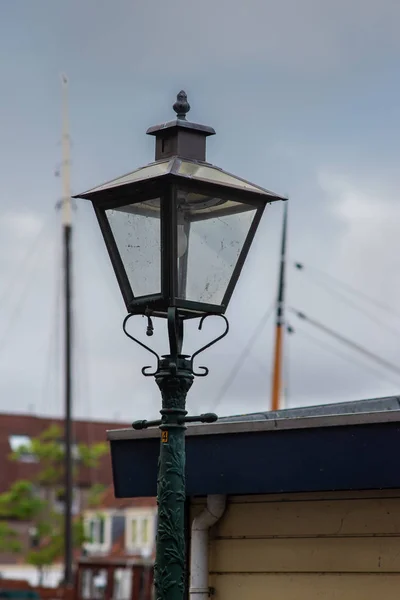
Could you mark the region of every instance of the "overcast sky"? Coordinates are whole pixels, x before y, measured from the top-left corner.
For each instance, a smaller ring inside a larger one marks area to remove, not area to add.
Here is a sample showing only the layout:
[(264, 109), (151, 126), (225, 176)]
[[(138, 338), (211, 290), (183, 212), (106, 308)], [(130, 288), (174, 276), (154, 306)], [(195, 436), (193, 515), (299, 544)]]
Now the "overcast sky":
[[(61, 90), (59, 74), (64, 71), (69, 77), (73, 193), (77, 193), (154, 160), (154, 139), (144, 135), (148, 127), (172, 118), (172, 105), (179, 90), (186, 89), (191, 106), (190, 119), (214, 127), (218, 134), (208, 141), (208, 161), (290, 198), (289, 227), (288, 305), (299, 309), (393, 363), (398, 364), (400, 320), (366, 304), (362, 305), (384, 324), (380, 327), (321, 287), (313, 278), (292, 268), (293, 260), (304, 261), (311, 276), (318, 269), (397, 309), (400, 300), (399, 175), (400, 149), (400, 3), (396, 0), (205, 0), (201, 2), (148, 0), (68, 0), (13, 0), (0, 3), (0, 410), (62, 414), (60, 278), (60, 215), (54, 208), (61, 195), (61, 180), (54, 175), (61, 162)], [(90, 205), (80, 201), (74, 214), (75, 415), (125, 421), (156, 416), (161, 401), (154, 380), (142, 376), (139, 369), (153, 358), (124, 337), (121, 326), (125, 310)], [(282, 206), (275, 203), (267, 211), (227, 314), (232, 327), (228, 337), (198, 360), (211, 368), (208, 378), (196, 380), (187, 403), (192, 413), (214, 409), (221, 415), (269, 409), (273, 338), (272, 317), (263, 328), (263, 317), (275, 299)], [(288, 313), (287, 318), (297, 333), (285, 339), (286, 406), (293, 406), (369, 398), (399, 393), (400, 376), (375, 366)], [(209, 322), (202, 332), (188, 331), (186, 350), (195, 350), (219, 328)], [(159, 323), (152, 341), (161, 353), (167, 350), (166, 325)], [(259, 334), (238, 369), (237, 362), (256, 330)], [(346, 356), (338, 356), (317, 345), (309, 334)], [(145, 325), (138, 316), (133, 330), (144, 335)]]

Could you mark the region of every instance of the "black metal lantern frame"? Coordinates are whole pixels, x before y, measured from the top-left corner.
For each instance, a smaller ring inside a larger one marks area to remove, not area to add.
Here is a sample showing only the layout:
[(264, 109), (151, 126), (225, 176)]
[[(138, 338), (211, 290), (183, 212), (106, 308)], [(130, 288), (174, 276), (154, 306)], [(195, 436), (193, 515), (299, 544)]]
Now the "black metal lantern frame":
[[(167, 317), (169, 307), (173, 307), (177, 309), (181, 318), (185, 319), (210, 314), (223, 314), (226, 310), (267, 203), (281, 198), (250, 184), (255, 191), (240, 189), (231, 185), (191, 179), (173, 172), (177, 167), (173, 164), (171, 170), (163, 175), (138, 182), (134, 184), (117, 185), (107, 189), (85, 193), (79, 196), (92, 200), (94, 208), (127, 309), (130, 314), (141, 314)], [(186, 280), (188, 273), (187, 254), (183, 258), (185, 263), (179, 270), (178, 241), (178, 198), (185, 194), (200, 195), (206, 198), (218, 199), (221, 203), (221, 208), (216, 207), (213, 211), (189, 215), (186, 222), (189, 227), (195, 222), (215, 218), (221, 218), (250, 210), (254, 210), (254, 215), (221, 300), (218, 304), (184, 298), (179, 292), (180, 280)], [(106, 211), (131, 207), (136, 214), (151, 216), (151, 209), (147, 213), (143, 204), (159, 198), (159, 213), (154, 215), (160, 219), (160, 261), (161, 265), (160, 282), (161, 292), (136, 296), (131, 283), (107, 215)], [(214, 166), (204, 163), (208, 167), (217, 171)], [(179, 158), (171, 163), (182, 163)], [(235, 180), (248, 184), (235, 176)], [(217, 170), (228, 176), (224, 171)]]

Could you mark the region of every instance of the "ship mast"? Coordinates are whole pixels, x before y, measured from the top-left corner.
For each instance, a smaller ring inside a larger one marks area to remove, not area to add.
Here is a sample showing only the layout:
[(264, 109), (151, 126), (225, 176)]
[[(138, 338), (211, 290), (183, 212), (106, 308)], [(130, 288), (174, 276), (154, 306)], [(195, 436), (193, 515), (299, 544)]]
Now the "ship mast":
[(284, 202), (284, 209), (280, 260), (277, 300), (276, 305), (275, 349), (274, 354), (274, 363), (272, 381), (272, 391), (271, 410), (275, 411), (281, 408), (282, 373), (283, 353), (283, 338), (285, 322), (284, 323), (285, 291), (285, 277), (286, 255), (287, 221), (288, 207), (288, 203)]
[(64, 278), (63, 282), (64, 296), (64, 337), (65, 385), (64, 392), (65, 414), (64, 440), (65, 446), (65, 480), (64, 484), (65, 501), (64, 558), (64, 584), (70, 587), (73, 583), (73, 543), (72, 520), (73, 475), (72, 456), (72, 321), (71, 298), (72, 294), (71, 277), (71, 267), (72, 209), (70, 179), (70, 145), (68, 103), (68, 81), (65, 75), (62, 75), (62, 165), (61, 169), (62, 185), (62, 225), (63, 247), (63, 262)]

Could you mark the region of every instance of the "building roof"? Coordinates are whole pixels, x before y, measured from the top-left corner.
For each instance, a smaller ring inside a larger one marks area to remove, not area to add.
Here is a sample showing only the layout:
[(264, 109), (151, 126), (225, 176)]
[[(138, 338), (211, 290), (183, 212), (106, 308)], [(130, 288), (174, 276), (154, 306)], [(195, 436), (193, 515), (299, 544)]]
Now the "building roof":
[[(12, 437), (20, 436), (30, 438), (37, 436), (53, 424), (63, 427), (63, 419), (49, 418), (23, 414), (0, 413), (0, 493), (6, 491), (12, 483), (20, 479), (33, 479), (40, 469), (39, 465), (32, 462), (10, 461), (11, 448), (10, 443)], [(122, 427), (117, 423), (78, 420), (73, 422), (74, 439), (76, 443), (97, 443), (106, 441), (106, 430), (111, 428)], [(101, 460), (99, 468), (94, 470), (84, 468), (80, 469), (78, 484), (83, 486), (98, 483), (109, 486), (112, 481), (110, 457), (108, 452)]]
[(99, 504), (96, 508), (96, 510), (111, 510), (109, 509), (122, 510), (132, 508), (140, 508), (155, 507), (158, 505), (155, 497), (120, 498), (116, 498), (113, 485), (110, 485), (103, 494)]
[[(365, 419), (370, 420), (379, 419), (379, 414), (383, 413), (400, 411), (400, 397), (394, 396), (381, 398), (295, 408), (220, 417), (217, 422), (210, 424), (188, 424), (187, 436), (198, 435), (206, 435), (216, 433), (274, 429), (285, 428), (296, 428), (301, 426), (324, 425), (335, 424), (339, 421), (332, 418), (341, 416), (340, 423), (344, 425), (348, 422), (354, 422), (354, 416), (362, 414), (372, 415)], [(155, 428), (139, 430), (134, 430), (130, 427), (125, 429), (107, 430), (107, 437), (109, 441), (127, 439), (138, 439), (159, 437), (159, 430)]]
[[(398, 396), (394, 397), (278, 411), (274, 413), (259, 413), (226, 417), (213, 424), (188, 426), (186, 447), (187, 483), (187, 495), (273, 493), (368, 489), (400, 488), (400, 474), (396, 450), (400, 444), (400, 402)], [(136, 431), (130, 430), (108, 431), (111, 449), (116, 497), (150, 496), (155, 494), (157, 465), (159, 446), (159, 431), (155, 429)]]
[(391, 397), (354, 401), (302, 407), (272, 411), (252, 413), (239, 415), (222, 417), (218, 419), (218, 422), (240, 422), (283, 419), (306, 417), (327, 416), (343, 414), (351, 414), (371, 412), (376, 412), (400, 410), (400, 397), (393, 396)]

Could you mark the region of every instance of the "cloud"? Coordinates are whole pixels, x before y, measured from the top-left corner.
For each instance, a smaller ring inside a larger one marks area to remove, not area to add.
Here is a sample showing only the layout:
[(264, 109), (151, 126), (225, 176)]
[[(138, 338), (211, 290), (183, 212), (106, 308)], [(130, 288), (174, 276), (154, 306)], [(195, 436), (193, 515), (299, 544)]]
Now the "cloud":
[(336, 264), (333, 268), (362, 290), (363, 289), (379, 300), (386, 300), (395, 307), (400, 299), (400, 281), (399, 266), (400, 240), (398, 230), (400, 219), (400, 206), (398, 202), (398, 177), (389, 180), (386, 173), (380, 176), (376, 173), (372, 175), (365, 174), (362, 180), (355, 181), (350, 177), (328, 172), (319, 174), (319, 183), (322, 190), (329, 200), (332, 215), (341, 221), (343, 227), (341, 236), (336, 246)]
[[(379, 62), (384, 55), (399, 48), (397, 25), (400, 15), (400, 9), (397, 0), (358, 0), (329, 2), (317, 0), (251, 0), (245, 3), (229, 0), (205, 0), (199, 3), (176, 0), (161, 4), (158, 0), (121, 0), (113, 6), (93, 0), (88, 0), (84, 3), (74, 0), (60, 8), (47, 2), (37, 2), (31, 15), (25, 14), (36, 23), (31, 39), (23, 42), (37, 52), (45, 52), (40, 37), (49, 36), (53, 43), (67, 44), (67, 36), (80, 40), (80, 45), (71, 44), (71, 57), (80, 58), (82, 66), (88, 66), (87, 75), (93, 84), (100, 71), (112, 79), (123, 69), (126, 74), (138, 73), (152, 77), (161, 74), (169, 76), (179, 70), (181, 74), (194, 69), (203, 74), (212, 70), (224, 68), (231, 71), (246, 65), (257, 64), (260, 78), (268, 78), (268, 68), (286, 69), (296, 76), (314, 73), (327, 76), (336, 70), (349, 71), (359, 67), (363, 56), (369, 55), (371, 61)], [(45, 30), (41, 12), (44, 8), (48, 20), (54, 22), (54, 31)], [(13, 41), (17, 51), (22, 43)]]
[[(400, 126), (398, 76), (400, 2), (393, 0), (336, 0), (251, 0), (247, 3), (207, 0), (201, 3), (120, 0), (116, 3), (72, 0), (66, 3), (37, 0), (22, 7), (10, 2), (1, 14), (5, 31), (0, 40), (2, 54), (13, 58), (0, 66), (4, 90), (2, 131), (3, 141), (0, 220), (0, 280), (5, 289), (18, 279), (22, 307), (14, 318), (15, 302), (0, 310), (0, 335), (9, 322), (14, 326), (0, 357), (1, 396), (21, 410), (33, 403), (44, 410), (62, 411), (61, 363), (54, 367), (55, 345), (50, 343), (57, 322), (61, 358), (62, 312), (55, 299), (56, 285), (60, 290), (60, 225), (57, 215), (44, 234), (40, 234), (42, 220), (60, 195), (60, 181), (53, 178), (54, 166), (60, 162), (60, 68), (65, 69), (70, 81), (73, 186), (76, 193), (153, 160), (153, 142), (144, 135), (146, 127), (170, 117), (175, 92), (188, 85), (193, 119), (214, 125), (219, 135), (209, 141), (209, 159), (228, 170), (290, 196), (289, 231), (289, 256), (349, 282), (362, 291), (396, 306), (399, 299), (397, 173), (400, 151), (396, 134)], [(139, 369), (153, 359), (123, 336), (121, 325), (125, 310), (91, 207), (82, 202), (74, 216), (73, 257), (76, 380), (74, 414), (111, 418), (116, 411), (128, 420), (157, 416), (160, 400), (155, 381), (143, 378)], [(269, 408), (273, 334), (273, 317), (261, 328), (262, 318), (275, 299), (282, 207), (270, 206), (250, 253), (228, 311), (231, 328), (229, 336), (198, 359), (210, 368), (210, 376), (194, 384), (188, 402), (190, 413), (211, 409), (239, 360), (236, 376), (216, 410), (222, 414)], [(289, 318), (297, 333), (284, 341), (289, 363), (289, 404), (351, 399), (394, 392), (393, 384), (373, 374), (314, 345), (293, 315)], [(304, 273), (297, 273), (288, 265), (288, 303), (395, 362), (398, 354), (397, 340), (321, 288)], [(193, 352), (220, 331), (219, 324), (209, 321), (201, 333), (188, 325), (185, 349)], [(152, 343), (161, 354), (168, 349), (165, 323), (157, 323)], [(21, 262), (38, 235), (43, 240), (23, 271)], [(256, 328), (261, 332), (246, 356), (242, 353)], [(131, 329), (144, 337), (144, 324), (137, 317)], [(43, 382), (49, 373), (53, 382), (44, 395)], [(329, 339), (314, 331), (321, 341)]]
[(40, 230), (43, 226), (43, 220), (38, 214), (30, 211), (21, 211), (19, 212), (6, 212), (0, 215), (0, 226), (3, 235), (7, 235), (20, 241), (22, 239), (31, 238), (39, 233)]

